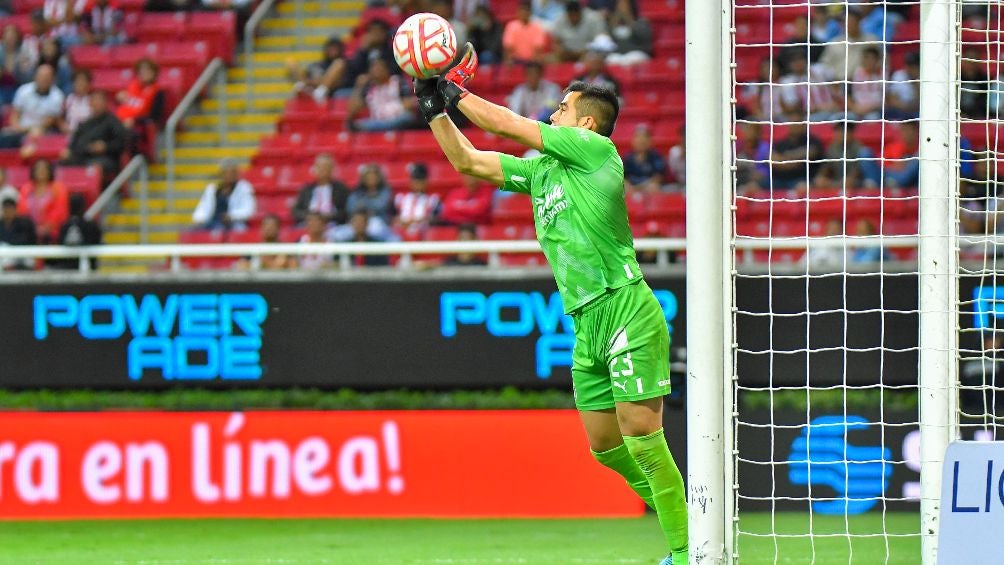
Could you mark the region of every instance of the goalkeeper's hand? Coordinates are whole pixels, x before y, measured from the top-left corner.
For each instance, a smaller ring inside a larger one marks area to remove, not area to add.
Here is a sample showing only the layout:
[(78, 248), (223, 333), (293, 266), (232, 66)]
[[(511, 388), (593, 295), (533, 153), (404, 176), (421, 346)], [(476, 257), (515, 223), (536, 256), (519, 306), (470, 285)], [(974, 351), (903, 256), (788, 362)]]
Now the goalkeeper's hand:
[(439, 75), (426, 79), (416, 79), (414, 82), (414, 92), (417, 99), (420, 111), (424, 119), (428, 123), (445, 112), (445, 102), (437, 90), (437, 84), (440, 79)]
[(478, 67), (478, 58), (472, 44), (468, 41), (463, 57), (444, 75), (440, 77), (437, 86), (440, 95), (447, 105), (454, 109), (461, 99), (469, 93), (466, 87), (467, 83), (473, 79)]

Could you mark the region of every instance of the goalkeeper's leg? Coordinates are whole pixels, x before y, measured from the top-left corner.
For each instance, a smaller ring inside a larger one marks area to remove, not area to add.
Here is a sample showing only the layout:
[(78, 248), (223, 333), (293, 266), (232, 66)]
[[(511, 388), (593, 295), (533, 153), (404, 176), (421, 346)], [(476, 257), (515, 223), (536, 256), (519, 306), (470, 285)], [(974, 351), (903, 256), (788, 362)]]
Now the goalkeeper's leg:
[(610, 409), (602, 410), (581, 411), (580, 415), (589, 438), (591, 451), (594, 457), (598, 462), (620, 474), (635, 493), (651, 508), (655, 510), (652, 498), (652, 491), (647, 477), (629, 451), (622, 438), (615, 411)]

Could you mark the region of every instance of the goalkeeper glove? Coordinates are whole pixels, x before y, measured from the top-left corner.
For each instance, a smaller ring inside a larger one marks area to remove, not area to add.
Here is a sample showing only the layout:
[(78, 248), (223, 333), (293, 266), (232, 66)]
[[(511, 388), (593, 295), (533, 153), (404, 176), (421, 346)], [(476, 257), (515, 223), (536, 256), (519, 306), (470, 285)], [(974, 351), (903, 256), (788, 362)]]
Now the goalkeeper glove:
[(416, 79), (414, 82), (414, 91), (417, 98), (420, 111), (424, 119), (428, 123), (445, 112), (445, 103), (443, 99), (437, 91), (438, 75), (427, 79)]
[(465, 53), (458, 63), (451, 68), (446, 74), (440, 77), (437, 86), (440, 95), (448, 106), (455, 108), (461, 99), (469, 93), (465, 85), (473, 79), (478, 67), (478, 58), (472, 44), (468, 41)]

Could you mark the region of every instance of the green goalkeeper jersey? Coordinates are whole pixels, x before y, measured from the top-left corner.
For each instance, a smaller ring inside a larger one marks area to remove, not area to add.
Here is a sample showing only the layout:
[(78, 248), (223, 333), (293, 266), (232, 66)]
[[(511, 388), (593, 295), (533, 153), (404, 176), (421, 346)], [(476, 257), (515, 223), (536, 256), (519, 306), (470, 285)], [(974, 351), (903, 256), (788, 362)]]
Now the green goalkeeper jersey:
[(529, 194), (532, 199), (536, 236), (552, 268), (566, 313), (571, 313), (611, 289), (616, 289), (641, 279), (641, 272), (636, 259), (625, 201), (623, 164), (612, 141), (606, 137), (584, 128), (554, 126), (541, 123), (542, 155), (532, 158), (519, 158), (504, 154), (500, 156), (504, 179), (503, 190)]

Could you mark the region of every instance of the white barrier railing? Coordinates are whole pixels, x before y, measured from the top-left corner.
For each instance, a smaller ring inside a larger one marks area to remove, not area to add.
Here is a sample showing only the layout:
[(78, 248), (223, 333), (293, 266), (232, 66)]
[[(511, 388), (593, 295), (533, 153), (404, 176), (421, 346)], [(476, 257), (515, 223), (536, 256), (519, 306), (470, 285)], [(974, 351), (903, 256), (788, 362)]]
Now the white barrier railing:
[[(540, 247), (536, 240), (511, 240), (506, 241), (436, 241), (397, 243), (315, 243), (183, 244), (74, 246), (0, 246), (0, 262), (9, 259), (78, 259), (80, 272), (90, 272), (90, 259), (115, 258), (136, 258), (169, 260), (169, 270), (177, 272), (184, 270), (181, 259), (189, 257), (248, 257), (251, 270), (259, 269), (262, 255), (325, 255), (338, 258), (339, 267), (352, 268), (352, 257), (358, 255), (388, 255), (401, 257), (397, 267), (412, 267), (416, 255), (440, 255), (471, 253), (488, 255), (488, 266), (500, 266), (500, 254), (539, 253)], [(865, 246), (880, 246), (887, 249), (916, 247), (920, 239), (916, 236), (836, 236), (827, 238), (794, 237), (790, 238), (737, 240), (736, 249), (744, 252), (747, 260), (753, 262), (752, 252), (758, 250), (800, 250), (808, 248), (853, 248)], [(635, 240), (636, 251), (657, 251), (657, 266), (669, 265), (669, 252), (686, 252), (686, 240), (682, 238), (644, 238)], [(975, 237), (959, 239), (962, 246), (1004, 245), (1004, 237), (990, 238)]]

